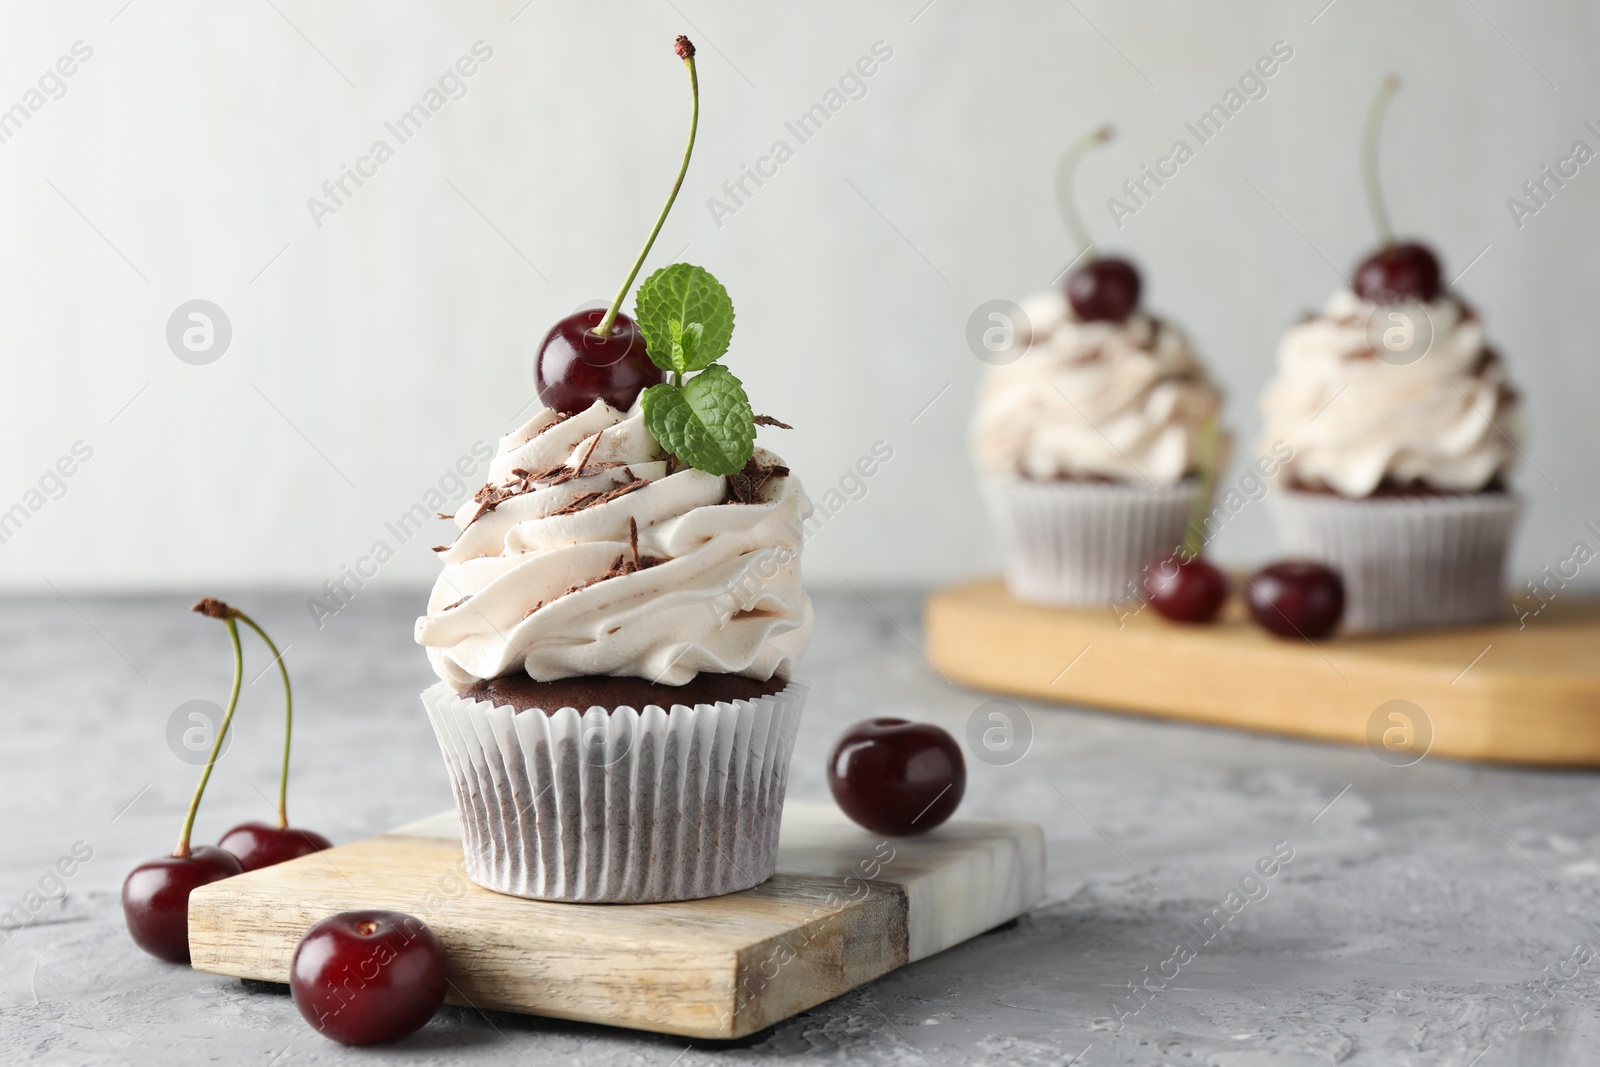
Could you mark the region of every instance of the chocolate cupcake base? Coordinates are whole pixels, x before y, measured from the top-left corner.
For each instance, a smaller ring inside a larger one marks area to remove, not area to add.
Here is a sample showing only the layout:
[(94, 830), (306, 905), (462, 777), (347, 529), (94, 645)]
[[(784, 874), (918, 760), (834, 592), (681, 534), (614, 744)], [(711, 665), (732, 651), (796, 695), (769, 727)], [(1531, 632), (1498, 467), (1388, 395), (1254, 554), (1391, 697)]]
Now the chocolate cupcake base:
[[(499, 892), (536, 899), (594, 903), (644, 903), (712, 897), (749, 888), (769, 878), (774, 869), (788, 767), (807, 687), (788, 681), (778, 691), (704, 702), (674, 686), (691, 703), (660, 700), (638, 709), (630, 705), (546, 708), (552, 689), (530, 698), (492, 684), (459, 693), (440, 682), (421, 695), (449, 769), (462, 829), (466, 872), (475, 883)], [(610, 679), (580, 679), (568, 684), (595, 683), (603, 693)]]

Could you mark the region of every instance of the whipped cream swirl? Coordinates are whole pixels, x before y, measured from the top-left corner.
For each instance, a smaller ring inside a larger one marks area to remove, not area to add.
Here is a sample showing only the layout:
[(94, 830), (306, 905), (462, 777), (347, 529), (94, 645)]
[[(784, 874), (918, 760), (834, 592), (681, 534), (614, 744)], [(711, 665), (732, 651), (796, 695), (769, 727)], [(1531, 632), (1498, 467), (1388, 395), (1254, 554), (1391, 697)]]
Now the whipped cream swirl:
[[(1293, 454), (1280, 470), (1288, 486), (1331, 490), (1347, 497), (1363, 498), (1381, 487), (1423, 487), (1444, 491), (1479, 491), (1507, 473), (1514, 465), (1524, 432), (1523, 407), (1498, 355), (1485, 344), (1481, 322), (1472, 310), (1447, 296), (1426, 304), (1373, 305), (1346, 289), (1334, 294), (1322, 312), (1291, 328), (1280, 342), (1277, 373), (1262, 396), (1262, 454), (1286, 444)], [(1414, 338), (1398, 359), (1389, 353), (1384, 331), (1410, 327)]]
[(988, 369), (970, 436), (979, 467), (988, 473), (1018, 475), (1034, 479), (1096, 479), (1143, 487), (1173, 487), (1196, 469), (1203, 427), (1221, 409), (1221, 392), (1210, 382), (1185, 333), (1162, 320), (1138, 311), (1120, 323), (1078, 321), (1063, 293), (1055, 292), (1035, 296), (1022, 305), (1030, 325), (1026, 352), (1013, 363)]
[(813, 608), (800, 583), (799, 552), (811, 506), (801, 487), (772, 453), (756, 448), (755, 465), (769, 474), (739, 483), (746, 503), (729, 503), (729, 480), (691, 468), (672, 469), (636, 407), (626, 414), (600, 402), (564, 420), (547, 408), (501, 440), (485, 486), (454, 515), (460, 536), (439, 554), (444, 565), (415, 633), (440, 678), (456, 688), (523, 669), (537, 682), (584, 675), (633, 676), (664, 684), (683, 685), (702, 671), (767, 678), (787, 677), (810, 637)]

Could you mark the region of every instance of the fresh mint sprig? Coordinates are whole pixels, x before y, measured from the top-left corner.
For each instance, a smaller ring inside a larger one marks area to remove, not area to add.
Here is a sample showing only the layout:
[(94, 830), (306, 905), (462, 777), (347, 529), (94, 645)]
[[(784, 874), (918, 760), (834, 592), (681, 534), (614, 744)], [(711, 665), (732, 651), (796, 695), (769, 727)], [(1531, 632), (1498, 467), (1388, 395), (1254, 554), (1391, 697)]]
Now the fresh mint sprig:
[(754, 453), (755, 417), (741, 381), (718, 362), (731, 343), (735, 317), (732, 301), (719, 281), (705, 269), (680, 262), (658, 270), (641, 285), (636, 296), (635, 319), (646, 340), (648, 355), (657, 366), (671, 375), (671, 381), (649, 387), (640, 397), (646, 427), (662, 447), (685, 463), (713, 475), (726, 476), (742, 471)]

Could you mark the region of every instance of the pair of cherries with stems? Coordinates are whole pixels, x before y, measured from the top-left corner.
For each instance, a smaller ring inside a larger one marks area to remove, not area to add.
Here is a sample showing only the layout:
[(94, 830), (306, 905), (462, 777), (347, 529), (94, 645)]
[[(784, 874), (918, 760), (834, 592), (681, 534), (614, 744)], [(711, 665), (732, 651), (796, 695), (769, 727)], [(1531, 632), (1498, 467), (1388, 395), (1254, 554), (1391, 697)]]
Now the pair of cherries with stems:
[[(214, 598), (205, 598), (193, 605), (194, 612), (224, 622), (232, 647), (234, 672), (227, 706), (171, 854), (138, 865), (125, 879), (121, 896), (126, 924), (135, 942), (149, 954), (177, 964), (190, 961), (187, 918), (189, 894), (199, 886), (331, 847), (331, 843), (319, 833), (287, 825), (286, 804), (293, 708), (289, 675), (278, 648), (264, 630), (246, 614)], [(266, 645), (278, 667), (285, 697), (284, 744), (276, 826), (255, 822), (244, 823), (225, 834), (217, 846), (192, 846), (191, 838), (200, 803), (236, 710), (242, 686), (243, 654), (237, 625), (242, 620)]]
[[(1395, 238), (1379, 175), (1379, 136), (1390, 102), (1401, 84), (1397, 76), (1384, 79), (1369, 109), (1363, 133), (1363, 175), (1366, 199), (1381, 246), (1358, 264), (1350, 285), (1359, 297), (1375, 304), (1436, 300), (1444, 291), (1440, 262), (1434, 252), (1420, 241)], [(1066, 150), (1059, 165), (1057, 187), (1061, 213), (1085, 263), (1068, 273), (1064, 291), (1079, 320), (1122, 322), (1137, 309), (1141, 288), (1140, 276), (1129, 260), (1099, 256), (1077, 207), (1072, 183), (1079, 163), (1089, 150), (1113, 140), (1114, 128), (1105, 125), (1081, 137)]]

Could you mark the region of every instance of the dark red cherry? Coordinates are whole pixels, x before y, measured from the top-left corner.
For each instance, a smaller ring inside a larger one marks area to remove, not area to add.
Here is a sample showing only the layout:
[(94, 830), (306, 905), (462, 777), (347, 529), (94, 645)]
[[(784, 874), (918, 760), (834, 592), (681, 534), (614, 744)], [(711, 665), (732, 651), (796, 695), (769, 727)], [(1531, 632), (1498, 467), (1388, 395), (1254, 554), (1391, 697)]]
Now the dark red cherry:
[(965, 792), (966, 772), (960, 746), (948, 732), (934, 725), (913, 723), (897, 718), (874, 718), (852, 726), (836, 743), (828, 763), (828, 780), (833, 796), (846, 815), (865, 828), (884, 835), (905, 835), (925, 832), (943, 823), (957, 808)]
[(1141, 288), (1140, 274), (1128, 260), (1112, 257), (1094, 259), (1069, 273), (1065, 282), (1066, 296), (1079, 320), (1121, 322), (1137, 309)]
[(1412, 300), (1427, 302), (1436, 299), (1441, 291), (1441, 269), (1437, 258), (1425, 245), (1415, 242), (1402, 242), (1382, 247), (1359, 264), (1352, 284), (1357, 296), (1372, 303), (1396, 303)]
[(281, 828), (261, 822), (248, 822), (231, 829), (219, 842), (217, 846), (237, 857), (244, 870), (251, 871), (332, 847), (331, 842), (318, 833), (300, 828)]
[(1180, 552), (1154, 561), (1145, 570), (1143, 584), (1149, 602), (1161, 615), (1176, 622), (1193, 623), (1206, 623), (1214, 620), (1228, 597), (1228, 583), (1224, 573), (1203, 558)]
[(419, 918), (391, 911), (370, 910), (341, 913), (320, 921), (307, 932), (296, 949), (291, 963), (290, 986), (293, 999), (302, 1016), (327, 1038), (349, 1045), (363, 1045), (397, 1040), (419, 1030), (435, 1014), (444, 999), (447, 983), (446, 951), (434, 932)]
[(1306, 561), (1288, 561), (1267, 566), (1246, 581), (1246, 599), (1250, 614), (1259, 625), (1279, 636), (1314, 638), (1325, 636), (1335, 628), (1341, 618), (1345, 602), (1344, 584), (1338, 572), (1323, 564)]
[(648, 359), (646, 341), (632, 319), (618, 313), (610, 333), (603, 338), (592, 331), (606, 315), (602, 308), (582, 309), (556, 322), (539, 345), (535, 366), (536, 389), (543, 404), (566, 415), (588, 409), (597, 398), (620, 410), (627, 410), (644, 389), (665, 380), (664, 372)]
[(139, 865), (124, 880), (121, 897), (126, 925), (135, 943), (149, 954), (174, 963), (190, 963), (187, 914), (189, 894), (193, 889), (244, 872), (234, 855), (219, 848), (202, 846), (192, 850), (189, 857), (164, 856)]

